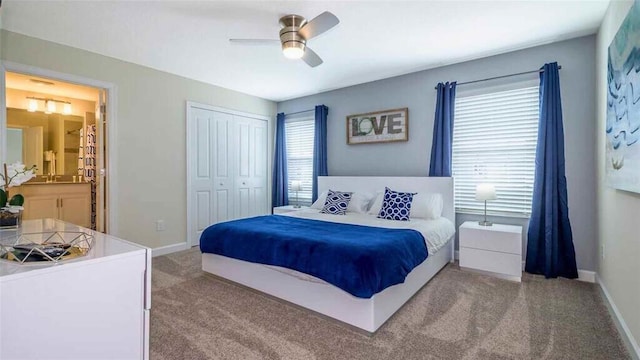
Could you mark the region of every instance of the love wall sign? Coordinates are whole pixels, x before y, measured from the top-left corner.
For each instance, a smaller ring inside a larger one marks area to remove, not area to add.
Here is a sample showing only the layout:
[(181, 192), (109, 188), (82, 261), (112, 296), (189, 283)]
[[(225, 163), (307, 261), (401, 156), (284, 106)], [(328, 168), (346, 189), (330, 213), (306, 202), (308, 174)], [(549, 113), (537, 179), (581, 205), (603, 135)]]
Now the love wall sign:
[(347, 116), (346, 120), (347, 136), (347, 144), (381, 143), (382, 142), (408, 141), (408, 108), (402, 108)]

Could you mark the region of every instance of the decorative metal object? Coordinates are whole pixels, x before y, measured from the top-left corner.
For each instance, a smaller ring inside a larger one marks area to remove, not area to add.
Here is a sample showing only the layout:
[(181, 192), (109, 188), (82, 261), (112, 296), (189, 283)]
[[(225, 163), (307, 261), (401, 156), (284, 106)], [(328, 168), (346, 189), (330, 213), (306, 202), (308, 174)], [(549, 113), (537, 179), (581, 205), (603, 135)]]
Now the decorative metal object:
[(38, 264), (44, 262), (50, 262), (57, 263), (62, 261), (84, 256), (90, 251), (94, 243), (94, 236), (90, 233), (78, 231), (51, 231), (49, 232), (41, 232), (17, 234), (13, 237), (4, 238), (0, 244), (0, 260), (23, 264)]

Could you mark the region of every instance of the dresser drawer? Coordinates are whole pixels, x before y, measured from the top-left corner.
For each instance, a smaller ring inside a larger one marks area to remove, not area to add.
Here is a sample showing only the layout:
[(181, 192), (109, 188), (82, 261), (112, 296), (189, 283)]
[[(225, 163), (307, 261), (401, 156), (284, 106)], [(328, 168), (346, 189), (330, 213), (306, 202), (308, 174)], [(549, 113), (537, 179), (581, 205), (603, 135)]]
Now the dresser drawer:
[(510, 254), (484, 250), (462, 247), (461, 246), (459, 257), (461, 267), (469, 268), (497, 273), (512, 276), (521, 277), (522, 269), (522, 259), (520, 255)]
[(521, 227), (509, 227), (505, 229), (506, 231), (499, 231), (498, 228), (502, 225), (495, 225), (486, 229), (478, 228), (460, 227), (459, 232), (460, 247), (488, 250), (512, 254), (516, 255), (520, 258), (522, 251), (522, 247), (521, 243), (522, 237), (521, 232), (515, 232)]

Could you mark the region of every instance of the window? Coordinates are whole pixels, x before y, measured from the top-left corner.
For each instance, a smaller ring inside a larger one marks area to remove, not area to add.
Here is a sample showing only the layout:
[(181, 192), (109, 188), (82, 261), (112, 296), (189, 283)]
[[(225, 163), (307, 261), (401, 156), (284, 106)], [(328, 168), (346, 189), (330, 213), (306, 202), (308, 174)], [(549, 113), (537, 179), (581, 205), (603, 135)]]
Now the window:
[[(312, 201), (313, 158), (314, 142), (314, 127), (315, 121), (313, 116), (309, 117), (298, 117), (290, 119), (287, 118), (285, 122), (285, 132), (287, 157), (288, 185), (289, 191), (288, 195), (290, 204), (311, 205)], [(296, 180), (301, 181), (302, 187), (302, 191), (297, 191), (298, 202), (296, 202), (296, 192), (291, 191), (291, 183)]]
[(497, 199), (488, 203), (488, 213), (506, 216), (529, 216), (531, 211), (538, 123), (539, 119), (539, 99), (538, 86), (530, 86), (507, 91), (501, 91), (456, 98), (454, 126), (452, 170), (455, 181), (455, 206), (458, 213), (481, 213), (484, 209), (484, 202), (475, 200), (475, 188), (477, 184), (485, 182), (496, 186)]

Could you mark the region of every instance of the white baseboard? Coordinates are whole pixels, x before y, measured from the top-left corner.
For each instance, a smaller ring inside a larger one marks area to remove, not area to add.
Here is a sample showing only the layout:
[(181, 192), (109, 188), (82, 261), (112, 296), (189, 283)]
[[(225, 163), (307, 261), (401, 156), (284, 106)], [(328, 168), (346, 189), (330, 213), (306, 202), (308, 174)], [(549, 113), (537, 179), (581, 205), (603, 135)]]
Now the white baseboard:
[[(595, 283), (596, 281), (596, 274), (594, 271), (584, 270), (580, 270), (579, 268), (578, 272), (578, 276), (579, 276), (577, 280), (591, 283)], [(457, 249), (455, 252), (455, 259), (459, 261), (459, 252)], [(525, 262), (523, 259), (522, 264), (522, 269), (524, 272), (525, 266)]]
[(640, 360), (640, 347), (634, 338), (631, 332), (612, 299), (608, 291), (597, 275), (595, 275), (596, 280), (603, 295), (607, 307), (617, 329), (626, 347), (630, 354), (632, 359), (636, 360)]
[(596, 282), (596, 273), (593, 271), (586, 270), (582, 270), (578, 269), (578, 280), (581, 281), (585, 282), (594, 283)]
[(153, 257), (165, 255), (172, 253), (181, 251), (185, 250), (189, 248), (186, 242), (182, 242), (184, 243), (180, 243), (168, 245), (152, 249), (152, 255)]

